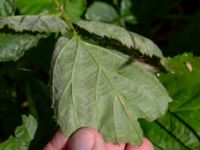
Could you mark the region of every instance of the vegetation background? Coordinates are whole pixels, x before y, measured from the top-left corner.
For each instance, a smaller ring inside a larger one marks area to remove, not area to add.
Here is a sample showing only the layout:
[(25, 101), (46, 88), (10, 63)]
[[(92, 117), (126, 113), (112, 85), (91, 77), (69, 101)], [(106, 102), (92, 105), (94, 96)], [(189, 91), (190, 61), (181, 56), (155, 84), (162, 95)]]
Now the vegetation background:
[[(169, 58), (169, 63), (175, 71), (175, 74), (171, 73), (159, 73), (159, 78), (174, 100), (170, 105), (168, 113), (162, 118), (152, 123), (141, 120), (145, 136), (151, 139), (156, 149), (165, 150), (195, 150), (199, 150), (200, 146), (200, 53), (200, 5), (198, 0), (106, 0), (88, 0), (86, 5), (79, 0), (76, 0), (79, 5), (68, 8), (72, 12), (70, 18), (77, 19), (73, 14), (79, 13), (81, 17), (90, 20), (95, 20), (125, 27), (129, 30), (140, 34), (153, 40), (161, 49), (164, 55)], [(15, 135), (15, 128), (23, 123), (26, 119), (22, 120), (21, 114), (31, 114), (37, 119), (38, 127), (29, 149), (41, 149), (51, 138), (58, 127), (53, 118), (53, 112), (51, 108), (51, 101), (49, 81), (49, 71), (52, 53), (55, 45), (56, 39), (54, 33), (47, 38), (40, 40), (37, 46), (30, 49), (17, 61), (12, 61), (0, 62), (0, 142), (3, 142), (11, 136), (9, 135)], [(11, 14), (20, 15), (31, 14), (48, 14), (55, 8), (49, 4), (52, 0), (34, 0), (30, 1), (24, 0), (15, 0), (13, 4), (15, 9), (11, 10)], [(3, 9), (4, 0), (0, 0), (0, 16), (5, 16)], [(0, 56), (1, 54), (1, 47), (5, 39), (0, 36)], [(1, 29), (0, 32), (7, 32), (7, 29)]]

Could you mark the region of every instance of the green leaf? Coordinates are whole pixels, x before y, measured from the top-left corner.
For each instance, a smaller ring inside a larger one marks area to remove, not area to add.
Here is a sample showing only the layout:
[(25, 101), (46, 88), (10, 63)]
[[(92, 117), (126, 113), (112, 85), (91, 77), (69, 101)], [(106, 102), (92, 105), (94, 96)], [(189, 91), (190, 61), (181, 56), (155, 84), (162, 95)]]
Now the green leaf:
[[(44, 14), (54, 14), (59, 13), (55, 6), (53, 2), (53, 0), (34, 0), (27, 3), (27, 0), (17, 0), (16, 5), (17, 3), (17, 7), (22, 15), (27, 15)], [(83, 14), (85, 10), (87, 5), (87, 1), (85, 0), (60, 0), (60, 2), (64, 7), (65, 10), (72, 21), (75, 21), (80, 19), (80, 18)]]
[(128, 31), (121, 27), (104, 23), (96, 22), (82, 21), (78, 21), (77, 24), (79, 27), (84, 29), (91, 33), (98, 35), (98, 36), (110, 38), (118, 41), (122, 43), (123, 45), (138, 51), (145, 55), (152, 57), (152, 56), (156, 56), (160, 58), (164, 58), (163, 57), (161, 50), (150, 40), (138, 34), (131, 32)]
[(55, 8), (52, 8), (56, 6), (53, 6), (53, 4), (52, 0), (34, 0), (26, 2), (28, 1), (26, 0), (16, 0), (16, 4), (17, 8), (19, 11), (21, 15), (27, 15), (44, 14), (48, 14), (52, 13)]
[[(200, 142), (198, 136), (186, 125), (188, 124), (184, 124), (184, 121), (175, 114), (171, 113), (167, 113), (163, 118), (158, 120), (157, 122), (151, 123), (146, 123), (148, 122), (143, 123), (143, 126), (144, 132), (149, 139), (153, 142), (155, 149), (156, 150), (172, 150), (170, 149), (175, 150), (173, 149), (180, 150), (189, 150), (187, 149), (194, 150), (199, 150), (200, 148)], [(186, 113), (185, 116), (187, 116)]]
[(170, 105), (169, 109), (169, 113), (161, 119), (156, 123), (151, 124), (149, 123), (145, 123), (145, 133), (159, 148), (157, 149), (171, 149), (182, 150), (187, 149), (196, 150), (200, 149), (200, 116), (199, 118), (200, 110), (200, 100), (199, 102), (200, 96), (199, 92), (200, 90), (200, 79), (199, 81), (200, 73), (200, 57), (193, 57), (193, 55), (185, 53), (185, 54), (177, 56), (173, 58), (168, 60), (168, 64), (171, 69), (171, 72), (165, 73), (160, 74), (160, 79), (174, 100)]
[(122, 18), (127, 22), (131, 24), (136, 24), (137, 23), (137, 19), (136, 18), (133, 14), (132, 9), (132, 1), (128, 0), (122, 0), (121, 2), (120, 9), (120, 13)]
[(106, 49), (86, 42), (77, 37), (69, 39), (63, 37), (58, 40), (52, 62), (53, 66), (52, 91), (53, 95), (53, 106), (56, 113), (56, 119), (62, 130), (66, 136), (69, 136), (78, 128), (86, 126), (95, 128), (101, 133), (106, 141), (110, 141), (118, 143), (129, 143), (137, 145), (141, 144), (142, 140), (142, 131), (137, 120), (139, 118), (144, 118), (150, 121), (154, 120), (164, 114), (171, 99), (166, 91), (153, 74), (143, 70), (142, 66), (136, 62), (132, 62), (128, 65), (129, 58), (125, 55), (113, 50)]
[(16, 129), (15, 133), (15, 137), (8, 137), (10, 138), (6, 141), (0, 144), (0, 149), (3, 150), (27, 150), (31, 141), (34, 137), (37, 127), (37, 122), (35, 118), (30, 115), (28, 117), (24, 116), (22, 116), (22, 120), (23, 124)]
[(4, 61), (8, 61), (12, 60), (15, 61), (19, 59), (23, 55), (26, 50), (28, 50), (33, 47), (36, 46), (40, 39), (45, 37), (47, 36), (41, 35), (36, 35), (36, 36), (28, 34), (14, 34), (4, 33), (0, 33), (0, 62)]
[(87, 5), (87, 1), (85, 0), (61, 0), (62, 5), (63, 4), (66, 11), (72, 21), (76, 21), (80, 19), (80, 18), (83, 14), (85, 10)]
[(95, 2), (88, 8), (86, 13), (85, 15), (86, 19), (96, 21), (108, 22), (109, 23), (116, 22), (119, 18), (119, 17), (115, 9), (110, 5), (104, 2), (97, 2), (99, 1)]
[(15, 4), (14, 0), (1, 0), (0, 3), (0, 16), (9, 16), (13, 14), (15, 10)]
[(60, 32), (64, 34), (67, 31), (68, 27), (66, 23), (63, 20), (56, 16), (12, 16), (10, 17), (0, 17), (0, 29), (1, 29), (7, 26), (11, 29), (12, 29), (18, 32), (27, 31), (38, 32), (43, 33), (41, 32), (50, 33), (58, 33)]
[[(200, 105), (200, 104), (196, 98), (199, 96), (200, 86), (199, 88), (200, 82), (199, 78), (200, 74), (200, 58), (198, 57), (193, 57), (193, 55), (189, 53), (185, 53), (185, 54), (177, 56), (172, 59), (168, 59), (168, 67), (170, 68), (171, 72), (167, 74), (161, 74), (160, 79), (165, 86), (173, 97), (175, 97), (176, 101), (175, 101), (170, 105), (170, 109), (173, 111), (179, 111), (190, 110), (199, 109), (198, 105)], [(192, 103), (191, 100), (195, 100)], [(188, 105), (189, 106), (191, 107), (189, 109)], [(196, 102), (195, 104), (193, 103)]]

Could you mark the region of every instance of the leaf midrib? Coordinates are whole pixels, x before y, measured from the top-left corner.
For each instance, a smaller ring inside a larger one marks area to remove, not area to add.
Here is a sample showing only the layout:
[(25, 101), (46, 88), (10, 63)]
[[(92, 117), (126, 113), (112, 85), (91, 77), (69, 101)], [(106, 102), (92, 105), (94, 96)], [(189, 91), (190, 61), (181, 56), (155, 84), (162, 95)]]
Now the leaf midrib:
[[(118, 55), (108, 50), (105, 50), (101, 48), (102, 51), (106, 51), (108, 53), (121, 59), (122, 60), (127, 59), (125, 58), (129, 58), (123, 55)], [(157, 102), (158, 101), (153, 101), (157, 107), (158, 111), (159, 109), (159, 114), (162, 115), (163, 114), (159, 107), (159, 106)], [(103, 69), (104, 67), (99, 63), (98, 62), (96, 58), (95, 60), (96, 63), (99, 67), (100, 65), (100, 67), (105, 73), (105, 69)], [(145, 92), (144, 91), (145, 96), (146, 94), (148, 98), (149, 96), (151, 100), (152, 98), (152, 96)], [(123, 75), (118, 73), (119, 75), (125, 78), (130, 81), (130, 79), (125, 76), (123, 76)], [(89, 44), (91, 43), (86, 43), (84, 42), (85, 45), (88, 45), (93, 47), (94, 45)]]
[[(112, 87), (113, 91), (114, 91), (115, 95), (120, 102), (123, 107), (125, 111), (127, 116), (132, 123), (134, 128), (137, 133), (138, 136), (136, 136), (140, 138), (138, 139), (142, 139), (142, 137), (140, 133), (140, 131), (138, 131), (138, 130), (135, 126), (135, 121), (138, 119), (132, 119), (133, 116), (129, 114), (129, 112), (125, 105), (124, 105), (122, 101), (119, 97), (120, 97), (120, 91), (118, 94), (118, 88), (116, 91), (116, 89), (112, 83), (112, 82), (108, 75), (107, 75), (105, 70), (104, 69), (103, 65), (100, 64), (94, 55), (90, 52), (89, 48), (85, 48), (93, 59), (97, 65), (102, 71), (104, 75), (105, 76)], [(115, 132), (117, 139), (118, 142), (119, 140), (119, 139), (117, 135), (117, 133), (116, 126), (115, 128)], [(119, 57), (119, 55), (117, 55), (119, 58), (124, 59), (123, 57)], [(113, 102), (113, 107), (112, 107), (114, 111), (114, 104)], [(88, 44), (88, 45), (93, 46), (93, 45)], [(112, 52), (111, 54), (113, 54)], [(115, 124), (113, 125), (115, 126)], [(114, 113), (113, 114), (114, 116)]]

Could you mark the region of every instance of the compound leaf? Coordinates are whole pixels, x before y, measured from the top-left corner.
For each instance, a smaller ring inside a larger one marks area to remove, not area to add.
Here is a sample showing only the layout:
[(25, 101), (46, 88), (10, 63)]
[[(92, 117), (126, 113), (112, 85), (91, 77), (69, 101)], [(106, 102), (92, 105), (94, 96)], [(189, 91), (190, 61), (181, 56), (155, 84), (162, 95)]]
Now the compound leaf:
[(66, 23), (60, 18), (56, 16), (11, 16), (9, 17), (0, 17), (0, 29), (1, 29), (7, 26), (7, 27), (16, 31), (19, 32), (25, 31), (38, 32), (43, 33), (41, 32), (50, 33), (64, 33), (67, 31), (68, 27)]
[(92, 21), (80, 21), (76, 24), (80, 27), (91, 33), (98, 35), (98, 36), (110, 38), (118, 41), (122, 43), (123, 45), (129, 47), (127, 48), (132, 48), (139, 51), (143, 54), (151, 57), (154, 56), (161, 58), (163, 58), (163, 56), (161, 50), (150, 40), (138, 34), (131, 32), (130, 32), (125, 29), (121, 27), (104, 23)]
[(19, 59), (23, 55), (26, 50), (28, 50), (34, 46), (36, 46), (40, 39), (46, 37), (45, 35), (36, 35), (36, 36), (28, 34), (14, 34), (4, 33), (0, 33), (0, 62), (4, 61), (8, 61), (12, 60), (15, 61)]
[(27, 150), (31, 141), (34, 137), (37, 127), (37, 122), (35, 118), (33, 116), (29, 115), (28, 117), (24, 116), (22, 116), (22, 120), (23, 124), (16, 129), (15, 133), (15, 137), (8, 137), (10, 138), (6, 141), (0, 144), (0, 149), (5, 150)]
[(52, 90), (53, 96), (53, 106), (56, 113), (57, 122), (66, 136), (70, 136), (78, 128), (86, 126), (96, 128), (103, 136), (105, 140), (120, 143), (131, 143), (137, 145), (141, 144), (142, 140), (142, 131), (137, 120), (139, 118), (144, 118), (150, 121), (154, 120), (164, 114), (171, 99), (166, 91), (153, 74), (143, 70), (142, 66), (136, 62), (126, 63), (130, 61), (128, 57), (114, 50), (111, 50), (91, 44), (82, 40), (78, 37), (75, 37), (69, 40), (68, 38), (61, 37), (57, 43), (52, 62), (53, 66)]

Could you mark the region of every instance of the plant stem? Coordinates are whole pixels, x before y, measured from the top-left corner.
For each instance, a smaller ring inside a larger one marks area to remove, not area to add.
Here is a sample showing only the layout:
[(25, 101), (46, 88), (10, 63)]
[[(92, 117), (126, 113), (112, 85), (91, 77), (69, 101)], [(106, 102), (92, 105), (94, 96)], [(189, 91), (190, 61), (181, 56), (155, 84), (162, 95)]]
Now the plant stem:
[(53, 0), (55, 4), (58, 8), (60, 11), (63, 18), (69, 27), (72, 34), (72, 35), (77, 36), (77, 34), (76, 30), (73, 25), (68, 16), (68, 15), (64, 9), (63, 5), (61, 4), (59, 0)]

